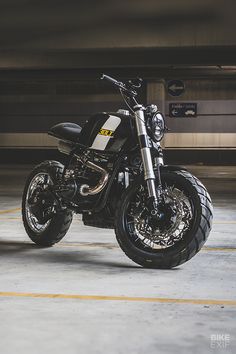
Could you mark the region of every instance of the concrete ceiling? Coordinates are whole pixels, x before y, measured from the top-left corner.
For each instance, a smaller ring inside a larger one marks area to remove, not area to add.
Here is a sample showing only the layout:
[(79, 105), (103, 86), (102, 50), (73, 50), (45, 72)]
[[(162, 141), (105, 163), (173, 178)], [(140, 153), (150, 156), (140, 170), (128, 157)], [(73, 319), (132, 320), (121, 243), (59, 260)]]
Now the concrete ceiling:
[(231, 0), (138, 0), (85, 0), (0, 0), (0, 49), (70, 49), (93, 48), (142, 47), (210, 46), (235, 45), (236, 40), (234, 28), (235, 18), (235, 1)]
[(234, 0), (98, 0), (6, 0), (0, 0), (0, 69), (45, 68), (70, 68), (149, 67), (168, 67), (178, 65), (236, 65), (236, 43), (234, 14), (236, 9)]

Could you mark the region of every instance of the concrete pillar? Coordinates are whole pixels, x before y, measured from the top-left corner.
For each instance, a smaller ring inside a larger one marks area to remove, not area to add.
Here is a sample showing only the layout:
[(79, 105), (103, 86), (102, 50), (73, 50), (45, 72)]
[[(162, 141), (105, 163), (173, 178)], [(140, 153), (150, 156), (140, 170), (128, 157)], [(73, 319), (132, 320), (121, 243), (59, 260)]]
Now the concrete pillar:
[(152, 103), (157, 105), (160, 111), (164, 114), (165, 114), (165, 82), (164, 80), (160, 80), (158, 81), (154, 81), (148, 82), (147, 87), (147, 100), (148, 104), (151, 104)]
[[(155, 104), (159, 107), (158, 108), (163, 115), (165, 115), (165, 81), (164, 79), (162, 80), (148, 82), (147, 87), (147, 103), (150, 104)], [(161, 143), (161, 145), (164, 149), (165, 145), (165, 138), (164, 138)]]

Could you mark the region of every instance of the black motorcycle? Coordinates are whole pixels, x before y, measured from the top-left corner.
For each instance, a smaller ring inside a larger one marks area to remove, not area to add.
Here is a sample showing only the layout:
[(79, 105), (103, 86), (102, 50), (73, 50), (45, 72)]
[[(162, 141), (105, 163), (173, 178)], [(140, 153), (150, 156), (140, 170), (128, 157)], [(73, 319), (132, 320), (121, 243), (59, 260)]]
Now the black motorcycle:
[(144, 267), (157, 268), (172, 268), (189, 260), (200, 250), (210, 233), (212, 221), (212, 203), (206, 188), (197, 178), (181, 167), (164, 165), (162, 149), (160, 143), (166, 130), (164, 118), (154, 103), (145, 107), (137, 102), (137, 89), (141, 87), (142, 79), (136, 79), (125, 84), (106, 75), (101, 76), (118, 88), (129, 110), (120, 109), (116, 112), (103, 112), (92, 116), (82, 128), (74, 123), (61, 123), (52, 127), (49, 134), (57, 138), (59, 151), (67, 156), (66, 165), (56, 161), (46, 161), (35, 167), (28, 178), (23, 194), (22, 211), (24, 226), (31, 240), (42, 246), (51, 246), (61, 240), (69, 229), (74, 213), (82, 214), (83, 224), (90, 226), (115, 229), (117, 240), (121, 248), (130, 259)]

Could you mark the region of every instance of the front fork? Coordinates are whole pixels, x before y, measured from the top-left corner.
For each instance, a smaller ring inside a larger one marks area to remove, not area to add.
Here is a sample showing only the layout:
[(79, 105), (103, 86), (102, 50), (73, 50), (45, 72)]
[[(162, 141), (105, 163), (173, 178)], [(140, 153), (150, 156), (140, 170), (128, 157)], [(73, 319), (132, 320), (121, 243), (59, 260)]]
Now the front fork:
[[(155, 177), (152, 159), (149, 139), (146, 128), (144, 113), (144, 107), (141, 105), (137, 105), (134, 107), (135, 113), (135, 118), (140, 147), (143, 165), (144, 173), (144, 179), (147, 183), (148, 195), (149, 199), (151, 202), (151, 212), (154, 214), (158, 212), (158, 196), (156, 190), (155, 181), (156, 177)], [(159, 183), (161, 186), (160, 174), (159, 172)], [(158, 165), (163, 163), (159, 161)]]

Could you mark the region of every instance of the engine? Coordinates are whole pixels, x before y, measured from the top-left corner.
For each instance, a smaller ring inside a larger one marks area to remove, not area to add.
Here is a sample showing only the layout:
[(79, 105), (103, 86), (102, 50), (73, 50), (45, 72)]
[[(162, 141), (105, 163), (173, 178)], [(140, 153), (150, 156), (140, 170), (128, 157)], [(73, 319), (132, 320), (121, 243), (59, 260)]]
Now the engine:
[(57, 194), (64, 199), (76, 203), (83, 200), (82, 196), (83, 197), (94, 196), (100, 193), (108, 183), (109, 172), (104, 167), (108, 167), (109, 164), (107, 159), (102, 158), (101, 156), (97, 156), (93, 153), (89, 155), (85, 156), (76, 156), (73, 163), (66, 169), (64, 173), (64, 178), (60, 182), (56, 190)]

